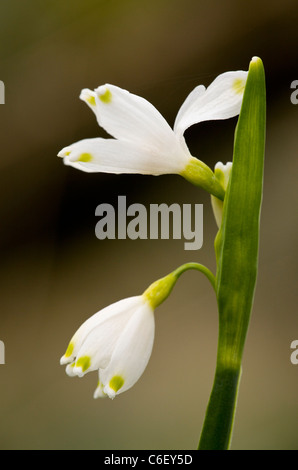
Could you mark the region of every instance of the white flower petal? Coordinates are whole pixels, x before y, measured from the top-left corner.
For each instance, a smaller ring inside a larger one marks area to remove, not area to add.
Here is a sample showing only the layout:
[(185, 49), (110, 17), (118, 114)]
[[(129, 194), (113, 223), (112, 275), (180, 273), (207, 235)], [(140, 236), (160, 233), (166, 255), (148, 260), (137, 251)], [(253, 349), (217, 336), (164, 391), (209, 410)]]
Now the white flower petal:
[[(185, 129), (179, 132), (181, 122), (187, 121), (188, 117), (188, 115), (192, 113), (192, 108), (202, 94), (206, 91), (206, 87), (203, 85), (199, 85), (193, 89), (187, 97), (182, 105), (179, 110), (175, 120), (174, 128), (174, 132), (178, 134), (181, 138), (182, 137)], [(184, 138), (180, 140), (184, 141)]]
[(133, 142), (142, 148), (148, 148), (158, 150), (159, 153), (166, 154), (170, 160), (173, 153), (177, 153), (177, 148), (180, 145), (173, 131), (165, 119), (153, 105), (145, 99), (113, 85), (107, 84), (97, 88), (95, 91), (98, 122), (108, 133), (117, 139)]
[[(144, 301), (142, 296), (139, 296), (134, 303), (131, 302), (127, 303), (122, 300), (113, 305), (113, 311), (102, 321), (89, 332), (84, 341), (77, 354), (76, 363), (73, 373), (82, 377), (85, 373), (101, 368), (105, 368), (111, 360), (112, 353), (119, 338), (130, 319), (136, 311), (144, 305)], [(83, 367), (79, 365), (85, 363), (87, 357), (89, 365), (87, 369), (83, 371)]]
[(123, 173), (156, 175), (181, 173), (184, 169), (189, 161), (191, 156), (182, 151), (180, 146), (176, 149), (176, 153), (162, 153), (153, 148), (142, 146), (131, 142), (112, 139), (93, 138), (95, 139), (85, 139), (66, 147), (59, 152), (58, 156), (63, 157), (65, 164), (87, 172), (98, 172), (119, 174)]
[(86, 103), (89, 107), (95, 114), (97, 116), (96, 98), (94, 97), (96, 96), (95, 92), (86, 88), (87, 89), (83, 89), (80, 94), (80, 99)]
[(187, 128), (202, 121), (225, 119), (236, 116), (240, 112), (244, 90), (248, 72), (242, 71), (236, 71), (234, 72), (227, 72), (218, 76), (205, 91), (199, 87), (193, 90), (182, 106), (177, 116), (174, 127), (175, 133), (181, 137)]
[(67, 375), (70, 377), (76, 377), (74, 376), (78, 375), (73, 372), (74, 364), (75, 364), (73, 361), (72, 363), (67, 365), (65, 370)]
[(114, 396), (127, 390), (135, 384), (144, 371), (151, 355), (153, 345), (155, 324), (153, 311), (149, 304), (143, 304), (145, 305), (135, 312), (120, 337), (117, 343), (110, 362), (106, 369), (100, 371), (101, 380), (104, 385), (104, 391), (110, 398), (114, 398)]
[(100, 376), (100, 372), (99, 374), (99, 378), (97, 387), (95, 391), (94, 392), (93, 398), (95, 399), (100, 398), (104, 398), (108, 396), (106, 395), (108, 394), (104, 393), (104, 387), (101, 381)]
[(117, 315), (121, 312), (122, 313), (133, 311), (140, 305), (140, 302), (143, 302), (142, 296), (135, 296), (129, 298), (123, 299), (108, 306), (93, 315), (84, 322), (79, 328), (73, 336), (70, 342), (66, 352), (62, 357), (60, 361), (62, 365), (73, 362), (77, 356), (78, 352), (84, 343), (89, 333), (100, 324), (112, 318)]

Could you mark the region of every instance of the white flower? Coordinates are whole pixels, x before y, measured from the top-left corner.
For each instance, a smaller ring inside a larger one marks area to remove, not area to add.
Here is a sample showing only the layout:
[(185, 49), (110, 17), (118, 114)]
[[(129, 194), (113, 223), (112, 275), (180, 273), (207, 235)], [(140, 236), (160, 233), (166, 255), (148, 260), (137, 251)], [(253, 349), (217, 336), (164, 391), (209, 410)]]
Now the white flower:
[(109, 139), (99, 138), (85, 139), (64, 148), (57, 155), (63, 157), (65, 164), (87, 172), (124, 173), (135, 173), (156, 175), (167, 174), (179, 174), (194, 183), (205, 188), (213, 194), (223, 199), (224, 193), (213, 173), (209, 167), (199, 160), (191, 156), (183, 135), (186, 129), (195, 124), (204, 121), (230, 118), (239, 114), (247, 76), (247, 72), (241, 71), (223, 73), (216, 78), (207, 89), (202, 85), (195, 88), (190, 94), (182, 105), (177, 115), (173, 130), (155, 107), (146, 100), (114, 85), (107, 84), (99, 87), (93, 91), (86, 89), (82, 90), (80, 97), (92, 110), (95, 114), (99, 125), (115, 138)]
[(83, 323), (73, 336), (65, 353), (60, 360), (61, 365), (67, 364), (66, 373), (70, 376), (77, 376), (81, 377), (90, 371), (99, 370), (98, 386), (94, 394), (94, 398), (106, 396), (112, 398), (132, 387), (140, 377), (144, 371), (151, 355), (154, 339), (155, 322), (154, 317), (154, 310), (167, 298), (176, 282), (182, 271), (178, 269), (151, 284), (142, 295), (132, 297), (121, 300), (99, 311)]
[(110, 398), (131, 388), (143, 373), (149, 360), (152, 350), (154, 338), (154, 310), (144, 295), (123, 299), (101, 310), (84, 322), (74, 335), (70, 342), (66, 352), (59, 362), (63, 364), (67, 364), (66, 371), (68, 375), (81, 377), (89, 371), (99, 370), (99, 383), (94, 395), (95, 397), (108, 395)]
[[(232, 167), (232, 162), (228, 162), (225, 166), (222, 162), (218, 162), (215, 166), (215, 175), (221, 183), (221, 184), (225, 191), (226, 191), (228, 184)], [(222, 222), (223, 208), (223, 201), (212, 195), (211, 196), (211, 203), (214, 215), (218, 228), (220, 228)]]

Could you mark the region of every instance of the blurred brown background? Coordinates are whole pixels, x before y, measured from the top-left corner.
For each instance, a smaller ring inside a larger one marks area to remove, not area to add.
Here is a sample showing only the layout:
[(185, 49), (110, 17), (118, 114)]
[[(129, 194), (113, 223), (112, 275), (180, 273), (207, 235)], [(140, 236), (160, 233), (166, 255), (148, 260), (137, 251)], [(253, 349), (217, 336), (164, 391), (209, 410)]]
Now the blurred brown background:
[[(194, 272), (185, 273), (170, 297), (156, 312), (156, 337), (152, 357), (142, 378), (132, 389), (113, 400), (92, 400), (98, 374), (89, 374), (83, 379), (69, 379), (58, 362), (72, 334), (86, 318), (101, 308), (121, 298), (141, 293), (150, 283), (186, 261), (195, 260), (215, 269), (213, 242), (216, 231), (208, 196), (177, 176), (150, 177), (86, 174), (65, 166), (55, 155), (61, 148), (80, 139), (106, 135), (97, 125), (93, 113), (78, 98), (81, 88), (94, 88), (107, 82), (123, 87), (150, 100), (172, 125), (179, 107), (189, 92), (198, 84), (208, 85), (218, 74), (230, 70), (247, 69), (252, 56), (257, 55), (263, 59), (267, 78), (268, 116), (265, 178), (258, 282), (252, 318), (246, 344), (232, 449), (298, 449), (298, 366), (290, 363), (290, 343), (298, 337), (297, 286), (297, 107), (290, 102), (290, 83), (298, 78), (297, 55), (297, 3), (293, 0), (273, 1), (199, 0), (87, 0), (83, 1), (12, 0), (0, 2), (0, 78), (5, 84), (5, 105), (0, 106), (1, 140), (0, 174), (1, 310), (0, 339), (5, 342), (6, 364), (0, 366), (0, 449), (191, 449), (196, 448), (213, 379), (217, 338), (217, 308), (212, 290), (205, 278)], [(204, 203), (204, 245), (196, 252), (184, 251), (183, 240), (99, 241), (94, 235), (96, 206), (104, 201), (116, 205), (117, 195), (127, 195), (127, 203)], [(204, 123), (187, 130), (186, 139), (193, 153), (212, 167), (219, 160), (231, 160), (235, 119), (223, 122)]]

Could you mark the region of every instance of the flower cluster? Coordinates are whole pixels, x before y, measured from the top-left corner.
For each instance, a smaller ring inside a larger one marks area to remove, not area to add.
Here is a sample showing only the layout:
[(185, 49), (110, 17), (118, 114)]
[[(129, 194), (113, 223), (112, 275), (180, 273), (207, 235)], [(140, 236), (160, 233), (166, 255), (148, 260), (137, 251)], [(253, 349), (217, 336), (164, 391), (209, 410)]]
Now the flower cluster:
[[(221, 224), (222, 203), (228, 182), (231, 164), (217, 163), (214, 172), (204, 163), (191, 155), (184, 138), (185, 130), (195, 124), (204, 121), (230, 118), (239, 114), (247, 76), (247, 71), (226, 72), (216, 78), (207, 89), (202, 84), (192, 91), (181, 106), (172, 129), (155, 107), (146, 100), (116, 86), (107, 84), (99, 87), (93, 91), (86, 89), (82, 90), (80, 97), (92, 109), (100, 126), (114, 138), (101, 138), (85, 139), (63, 148), (58, 155), (63, 158), (65, 164), (86, 172), (125, 173), (135, 173), (156, 175), (169, 174), (178, 174), (211, 193), (211, 200), (217, 224)], [(61, 364), (66, 365), (66, 371), (69, 376), (82, 376), (91, 371), (98, 370), (99, 376), (98, 386), (94, 394), (94, 398), (106, 396), (112, 398), (132, 387), (144, 372), (152, 351), (154, 336), (154, 310), (169, 294), (177, 278), (173, 273), (157, 281), (141, 295), (121, 300), (101, 310), (84, 322), (71, 339), (66, 352), (61, 359)]]

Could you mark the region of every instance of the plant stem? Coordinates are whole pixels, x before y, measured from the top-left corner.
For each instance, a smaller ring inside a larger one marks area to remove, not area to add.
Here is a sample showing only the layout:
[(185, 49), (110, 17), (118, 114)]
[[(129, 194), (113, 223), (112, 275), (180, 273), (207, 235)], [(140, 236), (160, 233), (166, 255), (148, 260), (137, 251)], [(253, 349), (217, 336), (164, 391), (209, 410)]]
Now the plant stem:
[(182, 265), (176, 269), (173, 273), (177, 278), (177, 280), (180, 276), (180, 275), (187, 271), (192, 269), (200, 272), (204, 274), (210, 282), (214, 290), (216, 291), (215, 281), (215, 277), (213, 273), (206, 267), (203, 265), (199, 263), (194, 262), (190, 262)]
[(241, 373), (241, 367), (237, 368), (231, 368), (220, 365), (217, 365), (212, 391), (210, 397), (203, 428), (198, 448), (200, 450), (228, 450), (230, 444), (233, 426), (237, 397), (238, 389)]

